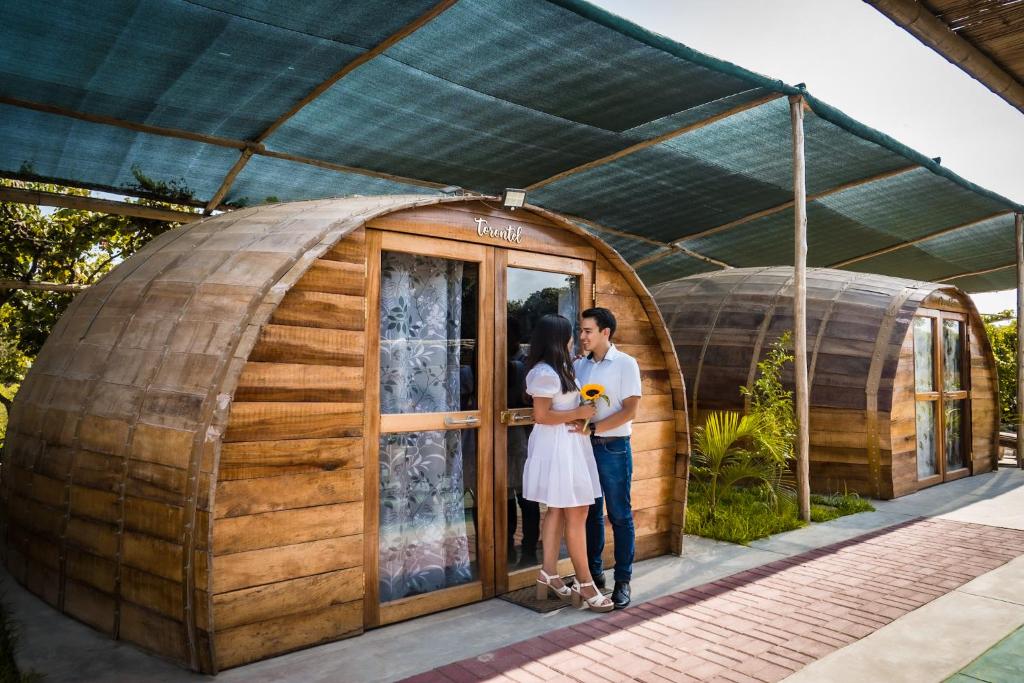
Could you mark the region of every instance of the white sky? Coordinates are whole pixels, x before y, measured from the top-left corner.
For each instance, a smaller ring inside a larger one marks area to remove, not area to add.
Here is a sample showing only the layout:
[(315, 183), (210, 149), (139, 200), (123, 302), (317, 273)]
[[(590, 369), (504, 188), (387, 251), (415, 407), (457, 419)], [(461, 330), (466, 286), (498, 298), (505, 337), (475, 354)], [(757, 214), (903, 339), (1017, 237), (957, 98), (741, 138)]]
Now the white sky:
[[(931, 157), (942, 157), (942, 164), (967, 179), (1024, 204), (1024, 115), (860, 0), (590, 0), (603, 8), (688, 46), (790, 84), (805, 83), (811, 93), (862, 122)], [(1015, 307), (1014, 291), (973, 296), (981, 311), (993, 312)]]

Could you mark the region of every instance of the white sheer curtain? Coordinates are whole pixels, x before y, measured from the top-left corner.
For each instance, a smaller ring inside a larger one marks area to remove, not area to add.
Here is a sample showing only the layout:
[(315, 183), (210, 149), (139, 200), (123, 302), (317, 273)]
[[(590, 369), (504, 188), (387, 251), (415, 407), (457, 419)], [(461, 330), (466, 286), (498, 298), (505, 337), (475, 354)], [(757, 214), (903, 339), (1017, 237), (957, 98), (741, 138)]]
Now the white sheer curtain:
[[(380, 598), (382, 602), (472, 581), (469, 544), (465, 519), (463, 457), (463, 444), (459, 431), (382, 434), (380, 446)], [(382, 253), (381, 304), (381, 412), (386, 414), (459, 411), (460, 407), (460, 349), (464, 264), (458, 261), (400, 253)]]

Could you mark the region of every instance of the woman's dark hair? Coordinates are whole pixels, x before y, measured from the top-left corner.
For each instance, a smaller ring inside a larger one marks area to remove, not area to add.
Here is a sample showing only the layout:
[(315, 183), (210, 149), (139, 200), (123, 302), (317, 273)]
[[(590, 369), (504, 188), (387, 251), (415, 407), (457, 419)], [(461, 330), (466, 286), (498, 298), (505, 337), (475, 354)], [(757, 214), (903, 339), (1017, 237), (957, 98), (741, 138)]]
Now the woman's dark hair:
[(567, 346), (573, 334), (573, 325), (569, 320), (560, 315), (549, 314), (542, 317), (535, 325), (532, 333), (526, 365), (527, 372), (540, 362), (544, 362), (553, 368), (560, 378), (562, 393), (576, 392), (575, 376), (571, 359)]

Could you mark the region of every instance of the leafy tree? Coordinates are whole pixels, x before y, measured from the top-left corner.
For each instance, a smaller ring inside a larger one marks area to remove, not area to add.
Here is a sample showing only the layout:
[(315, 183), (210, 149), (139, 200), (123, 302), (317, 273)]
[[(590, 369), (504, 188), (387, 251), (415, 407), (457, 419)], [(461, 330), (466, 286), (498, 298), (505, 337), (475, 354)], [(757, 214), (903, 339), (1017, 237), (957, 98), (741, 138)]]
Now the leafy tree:
[[(64, 285), (91, 285), (154, 237), (177, 225), (164, 221), (112, 215), (73, 209), (48, 210), (38, 206), (0, 201), (0, 280), (54, 283)], [(0, 402), (9, 410), (12, 391), (21, 381), (54, 325), (75, 295), (71, 292), (45, 291), (3, 287), (0, 291), (0, 389)], [(152, 181), (136, 170), (137, 185), (130, 188), (151, 195), (165, 194), (172, 202), (191, 201), (191, 195), (180, 182), (160, 183)], [(6, 180), (0, 179), (0, 185), (24, 189), (87, 196), (89, 191), (41, 183)], [(141, 204), (166, 207), (167, 203), (145, 199), (136, 201)]]
[[(1018, 413), (1017, 398), (1017, 341), (1016, 321), (1011, 311), (1006, 311), (1006, 317), (1001, 314), (981, 316), (986, 319), (985, 326), (994, 354), (998, 376), (998, 388), (1000, 412), (1000, 421), (1004, 424), (1012, 425), (1016, 423), (1016, 417)], [(1009, 320), (1009, 324), (996, 325), (994, 322)]]

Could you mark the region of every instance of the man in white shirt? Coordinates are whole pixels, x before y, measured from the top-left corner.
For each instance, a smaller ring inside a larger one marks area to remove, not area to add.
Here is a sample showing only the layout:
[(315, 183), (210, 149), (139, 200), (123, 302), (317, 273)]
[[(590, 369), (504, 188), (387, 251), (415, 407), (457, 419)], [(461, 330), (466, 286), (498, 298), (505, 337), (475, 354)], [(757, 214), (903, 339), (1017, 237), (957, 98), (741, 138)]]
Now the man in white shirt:
[(635, 550), (635, 535), (631, 504), (632, 453), (630, 444), (631, 424), (637, 413), (641, 397), (641, 378), (638, 363), (634, 358), (616, 348), (611, 341), (616, 328), (616, 319), (607, 308), (590, 308), (581, 313), (580, 343), (584, 356), (575, 362), (574, 369), (580, 385), (595, 383), (603, 386), (610, 401), (598, 400), (596, 406), (597, 412), (590, 424), (591, 440), (603, 494), (590, 508), (587, 523), (587, 541), (590, 569), (598, 588), (605, 586), (602, 558), (605, 542), (604, 507), (612, 524), (615, 556), (613, 602), (618, 610), (630, 603), (630, 582)]

